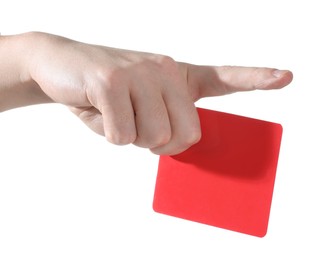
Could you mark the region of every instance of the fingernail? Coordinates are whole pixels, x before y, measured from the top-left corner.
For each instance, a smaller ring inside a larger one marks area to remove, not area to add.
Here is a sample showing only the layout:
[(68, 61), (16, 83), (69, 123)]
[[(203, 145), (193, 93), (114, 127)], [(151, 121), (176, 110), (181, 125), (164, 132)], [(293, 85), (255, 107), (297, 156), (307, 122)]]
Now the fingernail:
[(283, 76), (286, 72), (289, 72), (286, 70), (274, 70), (272, 73), (274, 77), (279, 78)]

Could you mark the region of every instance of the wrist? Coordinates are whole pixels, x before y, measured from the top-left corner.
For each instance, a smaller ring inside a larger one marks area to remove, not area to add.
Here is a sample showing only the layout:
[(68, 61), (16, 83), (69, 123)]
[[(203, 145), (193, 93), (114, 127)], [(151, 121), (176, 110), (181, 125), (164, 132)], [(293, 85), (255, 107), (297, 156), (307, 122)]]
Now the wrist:
[(17, 60), (17, 64), (19, 64), (20, 75), (20, 79), (22, 84), (28, 84), (35, 83), (33, 76), (33, 72), (37, 63), (37, 54), (40, 49), (41, 41), (41, 37), (42, 33), (36, 32), (28, 32), (18, 35), (12, 37), (16, 37), (13, 40), (13, 45), (15, 45), (16, 52), (18, 55)]
[(32, 71), (35, 61), (34, 57), (38, 47), (37, 43), (38, 33), (26, 33), (18, 35), (4, 36), (0, 36), (0, 111), (2, 111), (18, 107), (42, 103), (52, 102), (32, 78)]
[[(30, 83), (32, 79), (30, 75), (30, 60), (31, 52), (33, 51), (31, 38), (30, 33), (25, 33), (23, 34), (14, 35), (6, 36), (1, 36), (0, 40), (0, 54), (1, 59), (6, 62), (1, 62), (1, 66), (2, 74), (7, 72), (11, 74), (6, 76), (7, 81), (2, 83), (7, 86), (12, 85), (18, 85)], [(12, 75), (12, 77), (9, 76)]]

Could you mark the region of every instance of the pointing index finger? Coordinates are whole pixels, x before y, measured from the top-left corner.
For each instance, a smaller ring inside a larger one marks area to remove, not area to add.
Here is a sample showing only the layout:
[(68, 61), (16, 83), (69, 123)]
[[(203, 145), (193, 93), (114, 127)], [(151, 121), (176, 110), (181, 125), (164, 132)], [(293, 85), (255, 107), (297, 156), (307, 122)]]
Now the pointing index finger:
[(271, 68), (246, 67), (234, 66), (201, 66), (189, 64), (180, 64), (185, 69), (187, 77), (188, 85), (191, 90), (193, 97), (195, 101), (203, 97), (218, 96), (241, 91), (249, 91), (258, 89), (265, 90), (282, 88), (288, 85), (292, 80), (293, 76), (292, 72), (285, 70), (279, 70)]

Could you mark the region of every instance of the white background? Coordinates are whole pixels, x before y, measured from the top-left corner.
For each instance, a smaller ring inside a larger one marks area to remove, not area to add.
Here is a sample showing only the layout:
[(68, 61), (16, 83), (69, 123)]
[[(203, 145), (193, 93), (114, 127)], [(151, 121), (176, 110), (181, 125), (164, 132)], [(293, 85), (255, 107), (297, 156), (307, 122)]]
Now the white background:
[(169, 1), (124, 0), (106, 1), (0, 1), (0, 30), (2, 34), (12, 34), (35, 30), (44, 31), (91, 43), (166, 54), (178, 60), (197, 64), (263, 66), (293, 70), (295, 80), (289, 87), (277, 91), (245, 93), (201, 100), (197, 105), (203, 107), (281, 123), (284, 131), (268, 232), (265, 238), (258, 238), (162, 215), (152, 212), (152, 200), (157, 168), (158, 157), (147, 151), (132, 146), (118, 147), (111, 145), (88, 129), (62, 105), (43, 105), (17, 109), (0, 114), (0, 259), (224, 259), (323, 259), (327, 259), (328, 207), (327, 106), (327, 31), (328, 17), (325, 1), (289, 1), (283, 0)]

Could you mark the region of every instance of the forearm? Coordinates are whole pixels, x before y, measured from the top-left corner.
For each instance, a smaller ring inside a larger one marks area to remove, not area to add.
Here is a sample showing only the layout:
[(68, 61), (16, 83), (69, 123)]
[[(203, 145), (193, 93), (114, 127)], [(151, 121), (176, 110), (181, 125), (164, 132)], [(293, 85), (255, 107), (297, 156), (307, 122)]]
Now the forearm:
[(37, 40), (35, 34), (31, 33), (25, 34), (11, 36), (0, 36), (0, 112), (14, 108), (30, 105), (51, 102), (51, 99), (46, 95), (44, 93), (35, 81), (31, 78), (30, 73), (31, 64), (33, 61), (33, 54), (37, 49)]

